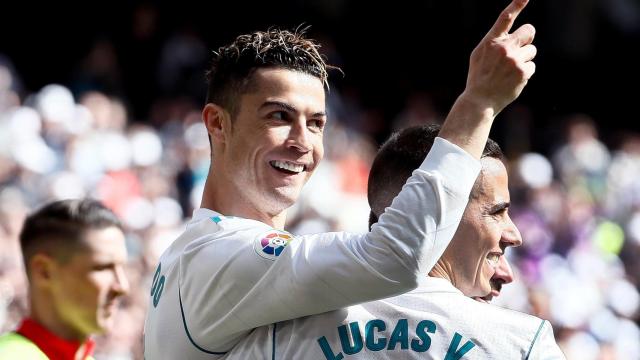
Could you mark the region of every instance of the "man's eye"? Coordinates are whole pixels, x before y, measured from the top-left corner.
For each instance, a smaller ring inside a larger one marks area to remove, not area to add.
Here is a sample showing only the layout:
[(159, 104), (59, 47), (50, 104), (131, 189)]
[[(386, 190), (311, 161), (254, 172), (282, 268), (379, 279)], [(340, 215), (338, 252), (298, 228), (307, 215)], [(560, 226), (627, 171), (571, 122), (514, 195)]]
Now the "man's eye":
[(324, 128), (324, 121), (320, 120), (313, 120), (309, 121), (309, 126), (316, 129), (321, 130)]
[(96, 271), (101, 271), (108, 270), (114, 268), (114, 264), (97, 264), (93, 266), (93, 270)]
[(286, 120), (287, 116), (286, 112), (282, 111), (277, 111), (270, 114), (270, 117), (277, 120)]
[(498, 209), (500, 210), (495, 211), (493, 215), (504, 215), (508, 213), (508, 208), (501, 208), (503, 209)]

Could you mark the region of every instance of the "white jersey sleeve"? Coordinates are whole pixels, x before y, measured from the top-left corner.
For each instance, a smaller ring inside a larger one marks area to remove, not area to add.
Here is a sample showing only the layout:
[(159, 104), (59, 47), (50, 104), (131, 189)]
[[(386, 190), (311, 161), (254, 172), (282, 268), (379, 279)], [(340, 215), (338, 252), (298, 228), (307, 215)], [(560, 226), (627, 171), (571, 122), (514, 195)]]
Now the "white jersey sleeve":
[[(480, 169), (480, 163), (460, 148), (437, 137), (432, 149), (419, 169), (415, 170), (400, 193), (368, 234), (327, 233), (294, 238), (290, 235), (253, 220), (216, 216), (193, 225), (161, 257), (157, 278), (163, 278), (164, 294), (156, 302), (152, 292), (155, 304), (149, 311), (145, 325), (145, 347), (155, 346), (154, 355), (169, 357), (169, 353), (161, 351), (173, 345), (165, 339), (174, 336), (182, 336), (182, 341), (208, 354), (222, 354), (230, 349), (253, 329), (267, 324), (341, 308), (349, 305), (403, 293), (416, 287), (418, 275), (424, 276), (435, 263), (451, 240), (466, 206), (471, 189)], [(168, 326), (181, 327), (182, 335), (167, 330)]]

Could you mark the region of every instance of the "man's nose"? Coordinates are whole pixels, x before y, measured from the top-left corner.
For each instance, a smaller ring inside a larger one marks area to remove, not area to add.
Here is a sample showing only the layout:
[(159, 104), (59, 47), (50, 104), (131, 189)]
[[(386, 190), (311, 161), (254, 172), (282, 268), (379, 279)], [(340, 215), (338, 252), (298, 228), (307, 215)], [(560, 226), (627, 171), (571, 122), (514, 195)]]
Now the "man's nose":
[(113, 287), (114, 292), (115, 292), (119, 295), (125, 295), (129, 293), (130, 289), (129, 282), (124, 269), (122, 266), (117, 266), (114, 271), (115, 271), (115, 279)]
[(309, 137), (309, 130), (306, 125), (306, 120), (302, 117), (294, 122), (290, 130), (289, 135), (287, 142), (289, 146), (295, 148), (299, 151), (303, 153), (309, 152), (312, 148), (311, 143)]
[(502, 233), (501, 244), (504, 248), (511, 246), (516, 247), (521, 246), (523, 241), (521, 235), (520, 231), (510, 218), (509, 218), (505, 228)]

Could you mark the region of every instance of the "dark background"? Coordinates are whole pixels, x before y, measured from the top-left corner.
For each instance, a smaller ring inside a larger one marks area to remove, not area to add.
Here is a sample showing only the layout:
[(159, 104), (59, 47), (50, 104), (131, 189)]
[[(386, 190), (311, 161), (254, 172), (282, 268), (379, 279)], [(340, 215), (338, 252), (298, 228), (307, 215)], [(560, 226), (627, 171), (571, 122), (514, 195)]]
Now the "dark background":
[[(312, 25), (309, 33), (323, 43), (330, 61), (344, 69), (345, 77), (335, 72), (331, 80), (336, 91), (356, 94), (363, 108), (373, 109), (388, 121), (402, 109), (408, 96), (417, 91), (424, 91), (432, 96), (438, 109), (445, 113), (465, 83), (468, 55), (508, 2), (503, 0), (400, 1), (368, 2), (330, 0), (298, 1), (277, 2), (209, 1), (205, 2), (183, 1), (169, 3), (88, 1), (76, 4), (20, 2), (6, 5), (0, 23), (0, 52), (12, 61), (22, 81), (22, 94), (32, 93), (49, 83), (64, 83), (77, 93), (80, 89), (72, 87), (84, 60), (96, 42), (103, 41), (113, 46), (120, 71), (120, 80), (113, 86), (100, 84), (100, 90), (120, 96), (126, 100), (134, 121), (147, 121), (153, 101), (159, 97), (185, 95), (199, 102), (204, 99), (203, 63), (186, 70), (183, 83), (165, 90), (157, 83), (158, 65), (164, 43), (176, 33), (188, 33), (199, 38), (211, 50), (231, 40), (239, 33), (263, 29), (275, 25), (293, 28), (302, 23)], [(548, 154), (550, 143), (561, 133), (563, 117), (572, 113), (585, 113), (595, 119), (604, 141), (613, 147), (624, 132), (640, 130), (637, 111), (640, 55), (640, 2), (636, 0), (532, 0), (515, 25), (531, 22), (536, 26), (537, 72), (518, 101), (528, 109), (514, 116), (527, 116), (532, 127), (531, 141), (533, 149)], [(498, 124), (494, 134), (499, 140), (510, 135), (504, 124)], [(144, 31), (144, 19), (153, 19)]]

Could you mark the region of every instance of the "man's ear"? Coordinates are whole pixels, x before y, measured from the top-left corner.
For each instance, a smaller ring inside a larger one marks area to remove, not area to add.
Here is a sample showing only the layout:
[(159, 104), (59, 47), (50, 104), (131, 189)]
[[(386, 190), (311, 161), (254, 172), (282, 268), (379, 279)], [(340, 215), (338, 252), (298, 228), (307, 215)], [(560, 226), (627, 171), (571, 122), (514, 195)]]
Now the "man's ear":
[(38, 286), (43, 286), (45, 287), (49, 285), (55, 271), (56, 263), (54, 259), (48, 255), (42, 253), (38, 253), (33, 255), (29, 261), (29, 267), (30, 281), (34, 284)]
[(202, 117), (209, 136), (212, 139), (213, 143), (224, 144), (231, 129), (227, 128), (230, 126), (230, 114), (223, 108), (217, 104), (209, 103), (205, 105), (202, 113)]

